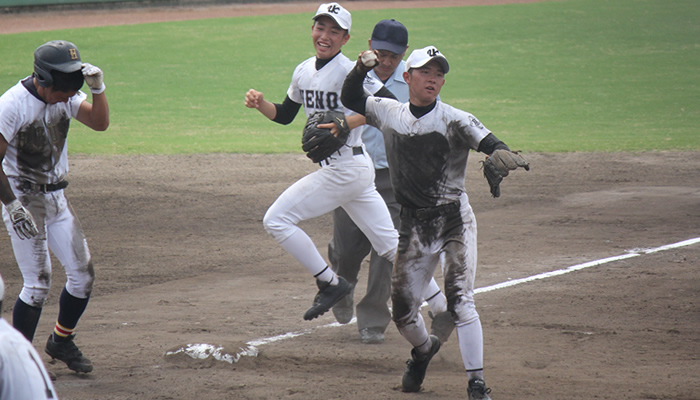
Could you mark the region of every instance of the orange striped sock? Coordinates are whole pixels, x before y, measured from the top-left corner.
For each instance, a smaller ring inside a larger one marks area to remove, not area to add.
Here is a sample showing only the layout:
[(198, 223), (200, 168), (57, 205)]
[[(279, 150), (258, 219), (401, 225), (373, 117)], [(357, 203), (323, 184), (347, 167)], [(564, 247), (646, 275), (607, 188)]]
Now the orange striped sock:
[(75, 328), (70, 328), (70, 329), (62, 326), (62, 325), (57, 322), (54, 328), (53, 335), (54, 333), (54, 339), (58, 341), (63, 341), (73, 334), (75, 330)]

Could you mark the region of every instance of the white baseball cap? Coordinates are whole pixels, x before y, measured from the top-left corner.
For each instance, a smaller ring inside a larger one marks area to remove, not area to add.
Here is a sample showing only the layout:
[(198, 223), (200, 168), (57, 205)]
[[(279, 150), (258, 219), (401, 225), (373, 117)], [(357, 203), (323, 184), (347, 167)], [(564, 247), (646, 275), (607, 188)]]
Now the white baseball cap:
[(407, 71), (413, 68), (420, 68), (424, 66), (429, 62), (436, 59), (441, 65), (444, 73), (448, 73), (449, 69), (449, 65), (447, 60), (437, 48), (433, 46), (428, 46), (423, 48), (415, 50), (411, 53), (406, 62), (406, 71)]
[(322, 16), (327, 16), (333, 19), (341, 28), (346, 30), (349, 32), (351, 28), (352, 21), (350, 12), (344, 8), (339, 4), (334, 2), (332, 3), (325, 3), (320, 5), (313, 19), (315, 20)]
[[(0, 302), (1, 304), (3, 299), (4, 293), (4, 282), (2, 277), (0, 274)], [(2, 311), (0, 308), (0, 312)]]

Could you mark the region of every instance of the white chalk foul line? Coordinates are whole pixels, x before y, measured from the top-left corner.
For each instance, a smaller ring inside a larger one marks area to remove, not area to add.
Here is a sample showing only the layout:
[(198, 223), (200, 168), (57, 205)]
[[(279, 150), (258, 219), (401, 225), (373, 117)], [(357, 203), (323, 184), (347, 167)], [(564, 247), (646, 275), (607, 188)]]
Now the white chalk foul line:
[[(275, 342), (309, 334), (315, 329), (342, 326), (335, 322), (326, 325), (294, 332), (290, 332), (272, 337), (257, 339), (247, 342), (245, 347), (241, 347), (239, 352), (232, 354), (225, 353), (223, 347), (209, 344), (189, 344), (177, 350), (166, 352), (166, 356), (182, 353), (194, 359), (204, 359), (211, 357), (216, 360), (232, 364), (238, 362), (244, 356), (256, 357), (259, 353), (258, 347)], [(475, 289), (475, 294), (482, 293), (561, 275), (604, 264), (668, 250), (692, 245), (700, 242), (700, 237), (654, 248), (642, 249), (641, 248), (628, 250), (624, 254), (588, 262), (549, 272), (539, 274), (524, 278), (516, 279), (485, 287)], [(355, 323), (357, 318), (353, 317), (349, 324)]]

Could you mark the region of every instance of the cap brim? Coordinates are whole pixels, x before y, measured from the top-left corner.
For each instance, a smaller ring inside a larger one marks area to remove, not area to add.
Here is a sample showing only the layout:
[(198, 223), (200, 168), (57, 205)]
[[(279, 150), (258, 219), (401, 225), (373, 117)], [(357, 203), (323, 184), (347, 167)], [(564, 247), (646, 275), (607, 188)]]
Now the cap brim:
[(78, 60), (76, 60), (76, 61), (68, 63), (63, 64), (54, 68), (55, 69), (65, 73), (69, 73), (78, 71), (82, 69), (82, 62)]
[(321, 17), (324, 16), (328, 17), (332, 19), (337, 23), (340, 28), (345, 30), (349, 30), (349, 28), (348, 27), (343, 25), (336, 17), (335, 15), (327, 13), (321, 13), (323, 14), (318, 14), (313, 17), (313, 20), (316, 20)]
[(440, 63), (441, 66), (443, 70), (443, 73), (448, 73), (449, 69), (449, 63), (448, 63), (446, 58), (442, 56), (436, 56), (427, 59), (419, 65), (413, 65), (409, 66), (407, 63), (407, 70), (410, 69), (421, 68), (428, 64), (432, 61), (434, 60)]
[(371, 48), (374, 50), (385, 50), (390, 51), (396, 54), (403, 54), (406, 50), (406, 46), (401, 46), (391, 42), (372, 39), (371, 44)]

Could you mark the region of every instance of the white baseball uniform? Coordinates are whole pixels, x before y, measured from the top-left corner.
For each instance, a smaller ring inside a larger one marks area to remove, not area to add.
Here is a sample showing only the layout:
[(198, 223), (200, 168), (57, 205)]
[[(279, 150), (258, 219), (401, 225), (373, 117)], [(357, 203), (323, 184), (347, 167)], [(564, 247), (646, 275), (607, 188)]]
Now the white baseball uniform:
[(24, 284), (19, 297), (26, 305), (41, 308), (48, 294), (51, 283), (51, 266), (49, 248), (65, 268), (67, 277), (66, 290), (76, 298), (88, 298), (92, 290), (94, 277), (89, 250), (81, 226), (61, 188), (68, 173), (67, 146), (66, 141), (71, 118), (76, 118), (80, 106), (87, 96), (81, 91), (64, 103), (46, 104), (32, 90), (29, 77), (15, 85), (0, 97), (0, 132), (8, 144), (2, 167), (17, 198), (31, 214), (37, 226), (38, 234), (31, 239), (21, 240), (16, 233), (7, 211), (3, 207), (3, 218), (10, 236), (16, 260), (23, 276)]
[(59, 400), (54, 387), (39, 355), (29, 341), (3, 318), (0, 318), (0, 400)]
[[(287, 188), (269, 208), (263, 220), (265, 229), (292, 255), (315, 276), (326, 268), (327, 264), (308, 235), (297, 226), (298, 222), (328, 213), (341, 206), (367, 237), (378, 254), (393, 261), (398, 242), (398, 236), (386, 205), (374, 186), (375, 171), (372, 162), (362, 144), (360, 127), (351, 131), (345, 146), (321, 163), (320, 169), (307, 175)], [(341, 89), (346, 75), (355, 64), (344, 55), (339, 53), (320, 69), (316, 70), (316, 57), (309, 58), (296, 67), (287, 94), (292, 101), (303, 105), (307, 117), (317, 111), (337, 110), (347, 114), (354, 114), (345, 108), (340, 101)]]

